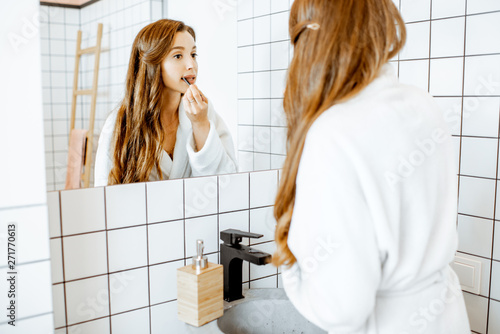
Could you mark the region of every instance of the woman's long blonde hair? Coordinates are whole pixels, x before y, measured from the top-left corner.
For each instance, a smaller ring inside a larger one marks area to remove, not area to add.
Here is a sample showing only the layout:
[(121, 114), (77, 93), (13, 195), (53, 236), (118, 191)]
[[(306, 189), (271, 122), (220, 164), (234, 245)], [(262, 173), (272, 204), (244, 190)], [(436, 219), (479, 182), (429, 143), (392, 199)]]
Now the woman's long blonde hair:
[(108, 177), (108, 184), (118, 184), (148, 181), (154, 166), (160, 179), (162, 179), (162, 172), (160, 166), (160, 158), (163, 150), (162, 145), (165, 136), (164, 129), (160, 120), (162, 95), (164, 87), (162, 76), (161, 63), (173, 46), (173, 42), (177, 32), (187, 31), (196, 39), (194, 30), (180, 21), (162, 19), (146, 26), (138, 34), (133, 43), (126, 80), (125, 95), (118, 110), (112, 143), (114, 148), (113, 157), (113, 166)]
[(282, 176), (275, 202), (274, 213), (277, 223), (275, 238), (277, 248), (272, 261), (275, 266), (292, 265), (297, 261), (287, 243), (295, 199), (297, 173), (307, 133), (314, 121), (327, 109), (354, 96), (376, 78), (382, 66), (398, 53), (405, 43), (406, 35), (404, 23), (397, 9), (391, 0), (295, 0), (290, 12), (289, 31), (294, 50), (294, 56), (289, 67), (284, 99), (284, 109), (287, 120), (287, 156), (283, 167)]

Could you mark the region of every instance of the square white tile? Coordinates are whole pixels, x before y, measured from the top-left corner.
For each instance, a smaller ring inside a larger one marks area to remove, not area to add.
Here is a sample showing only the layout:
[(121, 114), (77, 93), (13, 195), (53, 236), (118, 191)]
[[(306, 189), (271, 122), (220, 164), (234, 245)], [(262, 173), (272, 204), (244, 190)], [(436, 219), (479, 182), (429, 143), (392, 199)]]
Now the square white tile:
[(466, 0), (432, 0), (432, 19), (455, 16), (465, 15), (465, 4)]
[(285, 113), (283, 107), (283, 99), (272, 99), (271, 102), (271, 125), (274, 126), (286, 126), (286, 118)]
[(224, 212), (246, 209), (249, 208), (249, 174), (245, 173), (222, 175), (218, 176), (219, 198), (219, 213)]
[(431, 1), (429, 0), (413, 1), (415, 0), (401, 0), (401, 6), (400, 11), (402, 15), (405, 22), (409, 22), (425, 20), (430, 20), (430, 7)]
[(149, 265), (153, 264), (185, 258), (184, 257), (184, 221), (180, 220), (163, 223), (148, 225), (149, 257)]
[(284, 12), (271, 15), (271, 41), (275, 42), (276, 41), (281, 41), (289, 39), (288, 28), (289, 12)]
[[(254, 131), (254, 127), (252, 126), (238, 126), (238, 150), (247, 151), (253, 151), (254, 147), (253, 143)], [(240, 168), (245, 165), (243, 160), (242, 159), (238, 159), (239, 166)], [(253, 168), (253, 163), (251, 165)], [(240, 169), (240, 171), (244, 171), (242, 170)]]
[[(16, 265), (27, 262), (42, 260), (46, 260), (50, 258), (50, 253), (49, 234), (47, 209), (45, 205), (38, 205), (30, 207), (0, 210), (0, 226), (2, 226), (2, 230), (0, 230), (0, 246), (4, 251), (5, 257), (0, 266), (7, 265), (7, 241), (8, 231), (14, 232), (15, 236), (16, 254)], [(7, 227), (13, 224), (14, 229)]]
[(279, 70), (277, 71), (272, 71), (271, 74), (271, 97), (274, 98), (283, 98), (286, 85), (287, 74), (287, 70)]
[(253, 73), (245, 73), (243, 74), (238, 74), (238, 98), (240, 99), (244, 99), (253, 98)]
[[(238, 211), (229, 213), (219, 214), (219, 244), (224, 242), (220, 238), (220, 232), (221, 232), (227, 229), (234, 229), (246, 232), (249, 232), (249, 210)], [(247, 245), (249, 244), (249, 238), (242, 238), (242, 244)]]
[(106, 333), (110, 333), (110, 320), (107, 316), (106, 318), (104, 318), (88, 322), (81, 324), (68, 327), (68, 334), (78, 333), (79, 334), (85, 334)]
[(440, 108), (444, 119), (448, 127), (449, 131), (452, 135), (460, 136), (460, 129), (462, 121), (462, 97), (435, 97), (434, 100)]
[(271, 13), (279, 12), (281, 11), (285, 11), (289, 10), (289, 1), (287, 0), (272, 0), (271, 3)]
[[(250, 263), (249, 274), (250, 280), (254, 280), (268, 276), (277, 274), (277, 269), (273, 264), (268, 264), (260, 266)], [(270, 242), (268, 243), (252, 246), (252, 248), (257, 249), (263, 252), (273, 255), (276, 249), (276, 246), (274, 242)], [(274, 286), (272, 287), (276, 287), (276, 278), (274, 275)], [(254, 287), (252, 281), (250, 284), (253, 289)], [(260, 239), (252, 239), (253, 242)]]
[(270, 13), (271, 7), (271, 0), (260, 0), (256, 1), (253, 1), (254, 5), (253, 8), (255, 17), (257, 16), (266, 15)]
[(188, 258), (196, 255), (196, 243), (198, 239), (202, 239), (204, 242), (204, 252), (205, 254), (219, 251), (218, 250), (218, 241), (219, 237), (218, 232), (218, 219), (217, 215), (212, 215), (196, 218), (186, 219), (185, 224), (185, 247), (186, 257)]
[[(493, 250), (493, 259), (500, 261), (500, 223), (499, 223), (495, 221), (495, 232)], [(497, 212), (499, 212), (498, 210), (498, 206), (500, 201), (497, 201)], [(499, 185), (497, 185), (497, 189)]]
[(240, 20), (247, 19), (253, 17), (253, 1), (245, 0), (238, 0), (236, 5), (237, 7), (237, 19)]
[(488, 333), (500, 333), (500, 301), (490, 300), (489, 315)]
[(63, 235), (68, 235), (103, 230), (105, 229), (104, 196), (104, 187), (99, 187), (97, 188), (91, 188), (65, 191), (61, 191), (61, 207), (62, 229)]
[(500, 95), (500, 55), (494, 55), (490, 56), (482, 56), (466, 57), (465, 64), (465, 95), (470, 95), (474, 96), (481, 95)]
[(461, 175), (460, 180), (458, 211), (460, 213), (472, 215), (480, 217), (492, 219), (493, 217), (495, 186), (495, 181), (486, 179), (462, 176)]
[(66, 316), (65, 303), (64, 288), (64, 284), (57, 284), (52, 286), (52, 295), (54, 319), (54, 327), (56, 328), (66, 326)]
[(274, 237), (276, 225), (276, 221), (273, 214), (274, 206), (259, 208), (250, 210), (250, 232), (255, 233), (262, 234), (263, 237), (256, 239), (250, 239), (250, 243), (253, 244), (265, 242), (274, 240)]
[(147, 207), (148, 223), (152, 223), (173, 220), (182, 219), (184, 215), (184, 189), (183, 180), (165, 180), (167, 181), (149, 182), (146, 184), (147, 200)]
[(500, 262), (496, 261), (492, 261), (492, 268), (491, 289), (491, 293), (490, 298), (494, 298), (495, 299), (500, 300)]
[(283, 168), (286, 157), (286, 156), (281, 155), (271, 154), (271, 169), (278, 169)]
[(254, 66), (253, 70), (256, 71), (265, 71), (270, 70), (271, 55), (271, 51), (270, 44), (266, 43), (267, 44), (263, 44), (255, 45), (253, 48), (254, 54)]
[(458, 58), (431, 59), (430, 64), (430, 93), (435, 96), (462, 96), (463, 68), (463, 57)]
[(94, 233), (80, 235), (63, 238), (65, 281), (103, 274), (107, 273), (108, 269), (107, 262), (106, 235), (105, 232), (98, 232)]
[(253, 19), (253, 43), (256, 44), (269, 43), (271, 39), (271, 17), (268, 15), (264, 16)]
[(218, 188), (217, 185), (217, 176), (209, 176), (207, 177), (203, 177), (189, 178), (184, 180), (185, 190), (185, 217), (188, 218), (197, 216), (213, 214), (217, 213)]
[(487, 12), (492, 11), (500, 10), (500, 4), (498, 1), (494, 0), (468, 0), (467, 3), (467, 14), (471, 14)]
[(51, 271), (52, 283), (64, 282), (63, 273), (62, 252), (61, 237), (56, 239), (50, 239), (50, 249)]
[(270, 153), (271, 145), (271, 140), (270, 127), (268, 126), (254, 126), (254, 151), (261, 153)]
[(137, 225), (146, 224), (146, 194), (145, 183), (133, 183), (131, 184), (127, 184), (111, 186), (106, 187), (105, 191), (106, 201), (106, 215), (107, 229), (117, 228)]
[(148, 268), (141, 268), (133, 270), (116, 273), (109, 276), (110, 282), (110, 292), (111, 314), (114, 314), (131, 310), (149, 305), (148, 282)]
[(238, 124), (241, 125), (241, 124), (252, 125), (253, 123), (253, 100), (238, 100)]
[[(155, 304), (172, 300), (177, 299), (177, 268), (184, 267), (184, 260), (151, 266), (149, 268), (150, 300), (150, 304)], [(190, 265), (192, 261), (188, 261), (188, 265)]]
[(287, 128), (283, 127), (272, 127), (271, 130), (271, 153), (278, 154), (286, 155), (286, 144)]
[(269, 126), (270, 124), (271, 118), (270, 114), (271, 104), (271, 100), (269, 99), (257, 99), (259, 100), (254, 100), (253, 107), (254, 105), (254, 120), (253, 124), (256, 125), (262, 125)]
[(491, 253), (493, 232), (493, 221), (474, 217), (459, 215), (458, 218), (458, 225), (459, 243), (458, 250), (463, 252), (485, 257), (490, 257)]
[(112, 316), (111, 319), (111, 326), (114, 332), (119, 333), (149, 334), (150, 334), (149, 308), (146, 307), (141, 309)]
[(257, 152), (253, 153), (254, 165), (253, 171), (262, 171), (271, 169), (271, 155), (268, 153), (255, 153)]
[(151, 307), (151, 334), (163, 334), (167, 332), (176, 333), (187, 333), (193, 329), (189, 325), (179, 320), (177, 316), (177, 301), (156, 305)]
[(464, 298), (469, 319), (471, 330), (477, 332), (482, 333), (486, 333), (486, 327), (487, 311), (488, 299), (483, 297), (464, 292)]
[(108, 231), (108, 245), (109, 267), (109, 271), (111, 272), (133, 268), (147, 265), (147, 243), (146, 226), (140, 226), (138, 227), (134, 227)]
[(500, 98), (496, 97), (465, 97), (464, 100), (463, 126), (462, 135), (497, 137), (499, 129), (499, 120)]
[(271, 70), (284, 69), (288, 69), (289, 55), (289, 41), (284, 41), (282, 42), (275, 42), (271, 43)]
[(409, 59), (429, 58), (429, 49), (430, 27), (430, 21), (425, 21), (427, 22), (423, 22), (406, 24), (407, 38), (406, 44), (403, 49), (400, 53), (400, 59), (404, 60)]
[(255, 280), (256, 281), (251, 281), (249, 284), (250, 288), (254, 289), (257, 288), (276, 288), (277, 284), (277, 280), (276, 276), (272, 276), (264, 278)]
[(253, 46), (248, 46), (246, 47), (242, 47), (238, 48), (238, 71), (239, 73), (244, 72), (249, 72), (254, 70), (253, 64), (254, 64)]
[(462, 137), (461, 152), (461, 174), (471, 176), (496, 178), (497, 158), (498, 139), (480, 138)]
[(253, 44), (253, 21), (254, 20), (251, 19), (237, 22), (237, 34), (238, 32), (237, 41), (237, 45), (240, 46), (250, 45)]
[[(464, 258), (481, 263), (481, 268), (479, 285), (480, 285), (479, 295), (486, 297), (490, 296), (489, 295), (490, 278), (490, 274), (491, 260), (467, 254), (459, 252), (456, 254)], [(458, 279), (461, 279), (460, 275)]]
[(492, 33), (500, 30), (500, 12), (495, 13), (467, 16), (466, 49), (466, 55), (473, 55), (495, 53), (500, 53), (500, 42), (495, 33)]
[(403, 61), (399, 62), (399, 80), (401, 83), (415, 86), (425, 91), (428, 91), (428, 80), (429, 60), (415, 60), (411, 61)]
[(263, 206), (274, 205), (275, 197), (277, 189), (277, 170), (271, 170), (267, 171), (256, 172), (250, 173), (250, 207), (253, 208)]
[[(238, 164), (239, 164), (238, 168), (238, 172), (249, 172), (254, 170), (254, 161), (253, 154), (254, 153), (250, 152), (239, 151), (238, 154)], [(253, 136), (252, 139), (253, 141)]]
[(100, 276), (66, 283), (66, 291), (67, 315), (68, 323), (69, 325), (98, 318), (109, 315), (108, 286), (108, 279), (107, 274), (103, 276)]
[(431, 57), (438, 57), (463, 56), (464, 50), (465, 17), (457, 17), (459, 18), (454, 18), (432, 21), (431, 38)]
[(253, 92), (254, 93), (253, 97), (256, 98), (270, 98), (271, 96), (271, 72), (265, 71), (267, 72), (256, 72), (252, 75), (254, 76), (253, 81), (254, 85)]

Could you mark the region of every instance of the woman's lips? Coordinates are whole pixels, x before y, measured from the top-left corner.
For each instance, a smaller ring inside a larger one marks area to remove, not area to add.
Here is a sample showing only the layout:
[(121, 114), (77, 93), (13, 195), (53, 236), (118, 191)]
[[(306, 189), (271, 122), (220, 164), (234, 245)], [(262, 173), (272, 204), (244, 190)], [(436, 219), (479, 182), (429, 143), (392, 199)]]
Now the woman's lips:
[(190, 84), (194, 84), (196, 80), (196, 77), (194, 76), (185, 76), (187, 77), (183, 77), (187, 80), (188, 80)]

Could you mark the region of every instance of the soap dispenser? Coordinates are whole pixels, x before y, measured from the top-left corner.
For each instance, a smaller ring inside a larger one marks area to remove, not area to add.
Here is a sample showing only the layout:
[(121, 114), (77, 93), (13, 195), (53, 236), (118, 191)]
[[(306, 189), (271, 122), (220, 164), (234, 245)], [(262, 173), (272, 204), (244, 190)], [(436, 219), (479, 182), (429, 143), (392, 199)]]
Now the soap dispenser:
[(207, 257), (203, 255), (203, 240), (197, 240), (196, 248), (198, 254), (192, 258), (192, 264), (181, 268), (177, 269), (177, 294), (178, 316), (179, 320), (194, 326), (198, 327), (218, 318), (223, 315), (223, 266), (218, 264), (211, 263), (207, 261)]

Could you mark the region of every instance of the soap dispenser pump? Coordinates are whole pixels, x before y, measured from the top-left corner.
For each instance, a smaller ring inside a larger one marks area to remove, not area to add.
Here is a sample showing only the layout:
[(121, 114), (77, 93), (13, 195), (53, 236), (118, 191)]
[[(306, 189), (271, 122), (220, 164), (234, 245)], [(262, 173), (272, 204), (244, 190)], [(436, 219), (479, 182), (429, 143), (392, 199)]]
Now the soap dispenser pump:
[(207, 257), (203, 255), (204, 246), (203, 240), (198, 239), (196, 245), (197, 255), (192, 258), (192, 264), (181, 268), (177, 269), (177, 294), (178, 316), (179, 320), (194, 326), (198, 327), (218, 318), (223, 315), (223, 266), (221, 265), (208, 262)]

